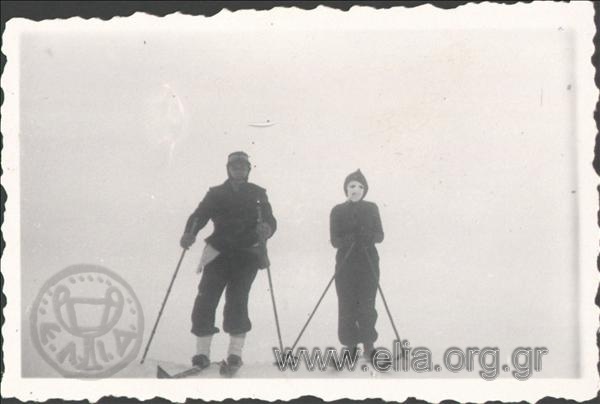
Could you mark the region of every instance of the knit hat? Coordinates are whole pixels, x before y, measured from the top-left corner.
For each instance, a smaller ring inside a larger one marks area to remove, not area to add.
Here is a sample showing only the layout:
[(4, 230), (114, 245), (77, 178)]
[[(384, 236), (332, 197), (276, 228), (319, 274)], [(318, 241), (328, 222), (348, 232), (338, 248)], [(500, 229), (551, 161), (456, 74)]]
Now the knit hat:
[(238, 162), (242, 162), (247, 164), (249, 173), (251, 169), (251, 165), (249, 161), (249, 157), (248, 154), (242, 151), (235, 151), (237, 152), (233, 152), (228, 155), (227, 164), (227, 171), (228, 177), (230, 177), (229, 170), (229, 166), (234, 163)]
[(363, 200), (366, 195), (368, 191), (369, 188), (366, 179), (360, 170), (361, 169), (357, 169), (356, 171), (352, 173), (347, 176), (344, 182), (344, 192), (347, 196), (347, 188), (348, 184), (352, 181), (356, 181), (362, 184), (364, 187)]

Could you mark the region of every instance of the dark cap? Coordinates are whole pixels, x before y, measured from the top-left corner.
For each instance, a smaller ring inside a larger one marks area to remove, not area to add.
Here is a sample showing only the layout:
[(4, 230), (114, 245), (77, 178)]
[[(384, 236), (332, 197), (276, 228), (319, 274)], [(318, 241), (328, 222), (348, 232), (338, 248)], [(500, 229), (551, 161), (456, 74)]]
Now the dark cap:
[(228, 165), (233, 163), (236, 162), (243, 162), (249, 165), (250, 165), (249, 158), (248, 154), (242, 151), (237, 151), (230, 154), (229, 154), (227, 162)]

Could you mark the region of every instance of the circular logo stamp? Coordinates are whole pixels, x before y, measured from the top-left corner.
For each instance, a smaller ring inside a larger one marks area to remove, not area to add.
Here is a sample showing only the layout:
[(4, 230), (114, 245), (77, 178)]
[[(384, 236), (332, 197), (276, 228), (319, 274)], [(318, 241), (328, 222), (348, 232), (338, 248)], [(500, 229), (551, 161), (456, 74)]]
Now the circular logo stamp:
[(82, 377), (99, 378), (111, 376), (129, 364), (137, 355), (142, 344), (144, 322), (142, 309), (140, 303), (131, 287), (117, 274), (103, 267), (92, 265), (82, 264), (68, 267), (56, 274), (44, 284), (33, 304), (30, 316), (30, 326), (33, 344), (44, 359), (64, 377)]

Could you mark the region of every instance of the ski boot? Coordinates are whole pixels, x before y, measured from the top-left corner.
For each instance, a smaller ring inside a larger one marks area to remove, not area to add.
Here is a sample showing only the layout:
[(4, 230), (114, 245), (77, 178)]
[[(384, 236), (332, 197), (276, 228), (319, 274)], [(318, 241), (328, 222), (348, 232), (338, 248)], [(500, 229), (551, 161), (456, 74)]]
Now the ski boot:
[(202, 354), (197, 354), (199, 355), (194, 355), (192, 358), (192, 363), (193, 367), (197, 368), (201, 370), (202, 370), (210, 366), (211, 363), (209, 358), (206, 355)]
[(223, 360), (220, 364), (220, 368), (219, 372), (221, 376), (230, 378), (234, 376), (243, 364), (241, 357), (237, 355), (232, 354), (228, 356), (227, 360)]

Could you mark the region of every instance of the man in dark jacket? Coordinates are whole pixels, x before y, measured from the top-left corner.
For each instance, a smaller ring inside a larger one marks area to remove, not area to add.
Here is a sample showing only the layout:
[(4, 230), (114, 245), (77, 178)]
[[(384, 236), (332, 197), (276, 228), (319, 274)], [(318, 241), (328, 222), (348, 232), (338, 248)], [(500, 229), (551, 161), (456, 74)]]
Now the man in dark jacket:
[[(270, 206), (265, 189), (247, 181), (251, 167), (247, 153), (235, 152), (228, 156), (227, 167), (228, 179), (221, 185), (210, 188), (208, 192), (188, 220), (180, 243), (183, 248), (189, 248), (194, 242), (199, 231), (212, 219), (214, 226), (214, 232), (206, 239), (206, 246), (202, 264), (204, 268), (192, 314), (192, 333), (197, 336), (197, 353), (192, 359), (192, 365), (205, 369), (210, 363), (210, 348), (213, 334), (220, 331), (215, 326), (215, 312), (222, 294), (225, 289), (225, 300), (223, 330), (231, 335), (227, 361), (228, 365), (235, 367), (242, 366), (241, 355), (246, 333), (251, 330), (251, 322), (248, 315), (248, 298), (250, 289), (258, 270), (264, 268), (268, 265), (265, 242), (275, 232), (277, 225)], [(206, 259), (207, 250), (212, 251)]]
[(377, 316), (375, 302), (379, 278), (379, 258), (375, 243), (382, 243), (384, 234), (377, 204), (363, 200), (369, 189), (366, 179), (359, 169), (346, 177), (344, 184), (344, 189), (347, 199), (344, 203), (336, 205), (331, 211), (330, 220), (330, 236), (333, 247), (337, 249), (335, 285), (338, 296), (338, 335), (341, 343), (348, 347), (353, 356), (358, 344), (362, 342), (365, 356), (370, 358), (374, 351), (374, 343), (378, 336), (375, 326)]

